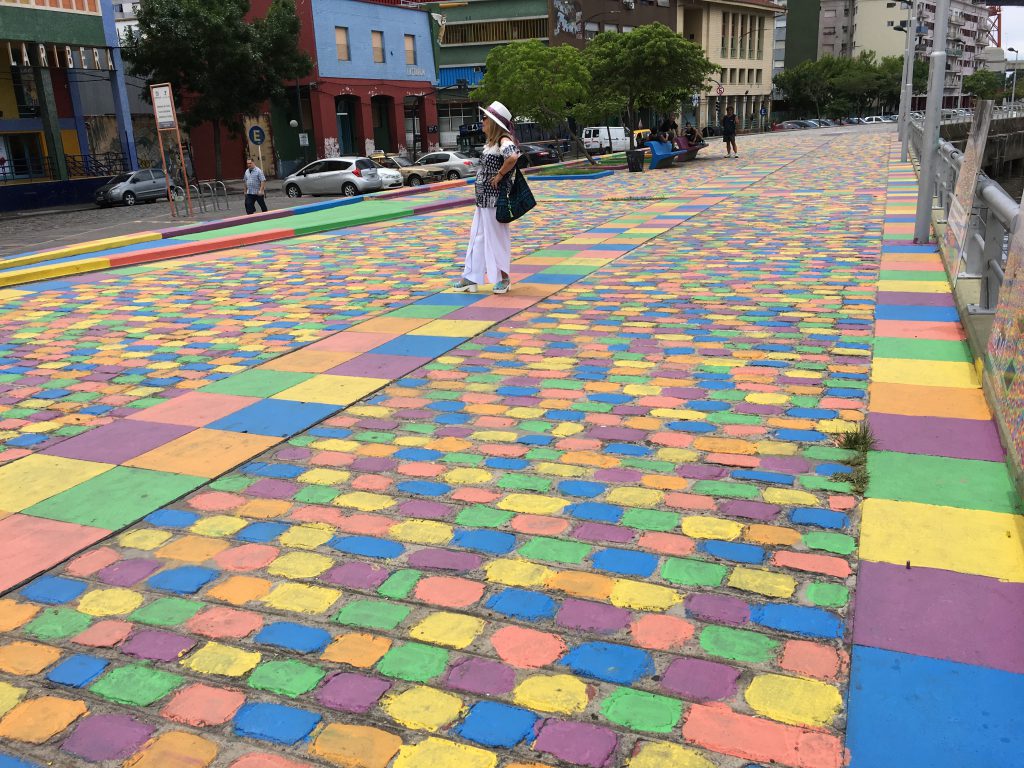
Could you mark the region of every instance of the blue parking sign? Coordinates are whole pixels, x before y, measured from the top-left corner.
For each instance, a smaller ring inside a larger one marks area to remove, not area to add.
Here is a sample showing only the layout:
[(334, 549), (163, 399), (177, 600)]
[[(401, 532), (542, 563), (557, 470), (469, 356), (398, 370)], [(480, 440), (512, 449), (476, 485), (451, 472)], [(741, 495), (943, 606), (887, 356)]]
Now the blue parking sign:
[(760, 115), (762, 116), (766, 116), (767, 114), (767, 108), (763, 107), (760, 110)]
[(265, 132), (259, 125), (252, 125), (248, 132), (248, 137), (251, 143), (258, 146), (264, 143), (266, 136)]

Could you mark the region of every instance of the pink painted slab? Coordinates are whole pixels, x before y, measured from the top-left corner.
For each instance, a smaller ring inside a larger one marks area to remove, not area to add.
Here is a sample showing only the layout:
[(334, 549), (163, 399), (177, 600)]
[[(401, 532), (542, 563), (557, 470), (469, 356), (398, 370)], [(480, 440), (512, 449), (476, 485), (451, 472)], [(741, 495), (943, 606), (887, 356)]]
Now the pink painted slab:
[(0, 521), (0, 592), (5, 591), (42, 572), (49, 569), (76, 553), (110, 535), (108, 530), (59, 521), (16, 514)]

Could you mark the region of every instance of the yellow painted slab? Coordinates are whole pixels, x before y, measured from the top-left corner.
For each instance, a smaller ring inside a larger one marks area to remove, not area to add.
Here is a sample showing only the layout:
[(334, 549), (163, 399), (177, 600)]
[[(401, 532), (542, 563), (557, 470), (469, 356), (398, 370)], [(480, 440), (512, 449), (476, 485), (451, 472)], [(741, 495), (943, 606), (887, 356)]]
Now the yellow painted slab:
[(950, 293), (950, 286), (944, 281), (913, 281), (891, 280), (879, 280), (878, 285), (878, 291), (892, 291), (935, 294)]
[(342, 406), (351, 404), (390, 383), (389, 379), (344, 376), (327, 374), (320, 374), (272, 396), (276, 399), (292, 400), (302, 402), (314, 402)]
[(0, 301), (8, 301), (17, 299), (30, 294), (28, 291), (13, 289), (0, 289)]
[(21, 284), (110, 268), (110, 261), (106, 258), (92, 258), (66, 263), (53, 264), (48, 266), (44, 264), (0, 274), (0, 287)]
[(0, 268), (7, 269), (93, 252), (161, 239), (160, 232), (143, 232), (134, 234), (118, 236), (80, 243), (62, 248), (38, 252), (0, 261)]
[(196, 429), (157, 448), (127, 461), (124, 465), (154, 470), (210, 478), (216, 477), (268, 449), (281, 440), (276, 437), (209, 429)]
[(974, 367), (970, 363), (958, 362), (875, 358), (873, 365), (871, 380), (875, 382), (974, 389), (980, 386)]
[(915, 566), (941, 569), (996, 578), (1004, 581), (1024, 583), (1024, 519), (1018, 516), (984, 511), (878, 499), (866, 499), (864, 503), (859, 556), (865, 560)]
[(110, 464), (37, 454), (32, 454), (0, 467), (0, 511), (9, 513), (18, 512), (101, 474), (114, 467)]
[(438, 319), (409, 332), (409, 336), (421, 335), (460, 338), (470, 338), (490, 328), (494, 323), (490, 321), (464, 320), (450, 320)]

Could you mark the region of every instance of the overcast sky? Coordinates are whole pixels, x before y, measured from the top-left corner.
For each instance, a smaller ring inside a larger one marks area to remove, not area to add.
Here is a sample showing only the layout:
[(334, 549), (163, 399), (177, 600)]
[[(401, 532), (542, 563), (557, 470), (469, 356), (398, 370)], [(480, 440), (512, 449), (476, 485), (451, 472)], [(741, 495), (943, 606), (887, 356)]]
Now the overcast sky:
[[(1020, 52), (1020, 58), (1024, 59), (1024, 7), (1007, 7), (1003, 7), (1002, 26), (1002, 46), (1005, 51), (1009, 47), (1017, 48)], [(1012, 59), (1014, 54), (1009, 54), (1008, 58)]]

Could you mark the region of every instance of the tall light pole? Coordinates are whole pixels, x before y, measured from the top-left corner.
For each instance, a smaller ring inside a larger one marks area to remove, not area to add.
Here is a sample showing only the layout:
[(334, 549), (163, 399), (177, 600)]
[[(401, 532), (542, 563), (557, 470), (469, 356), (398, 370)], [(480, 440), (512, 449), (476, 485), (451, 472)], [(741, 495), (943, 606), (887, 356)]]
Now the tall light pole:
[(1012, 84), (1011, 101), (1012, 105), (1015, 101), (1015, 90), (1017, 75), (1017, 67), (1019, 51), (1013, 47), (1009, 47), (1007, 50), (1014, 53), (1014, 68)]
[[(899, 108), (899, 126), (901, 141), (901, 162), (908, 162), (908, 148), (910, 127), (909, 118), (911, 108), (913, 80), (914, 44), (916, 40), (916, 29), (911, 26), (913, 11), (913, 0), (906, 2), (901, 0), (901, 4), (907, 4), (907, 19), (902, 28), (906, 35), (906, 44), (904, 56), (901, 94)], [(887, 7), (895, 7), (896, 3), (887, 3)], [(896, 26), (895, 31), (901, 31), (901, 26)]]
[(938, 150), (946, 64), (946, 40), (948, 33), (950, 0), (937, 0), (935, 15), (933, 49), (929, 57), (930, 63), (925, 123), (921, 146), (919, 186), (915, 218), (915, 242), (924, 244), (930, 241), (931, 214), (934, 192), (934, 179)]

